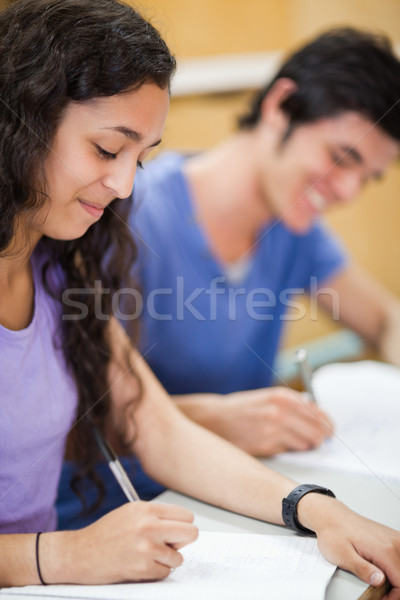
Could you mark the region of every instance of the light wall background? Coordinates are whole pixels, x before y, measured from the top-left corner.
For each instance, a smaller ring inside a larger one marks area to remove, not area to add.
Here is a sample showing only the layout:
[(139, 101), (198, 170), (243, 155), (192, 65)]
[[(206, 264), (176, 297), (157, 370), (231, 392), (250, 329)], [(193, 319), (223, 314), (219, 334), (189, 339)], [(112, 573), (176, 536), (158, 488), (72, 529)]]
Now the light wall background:
[[(400, 42), (400, 0), (308, 0), (248, 0), (244, 2), (237, 0), (142, 0), (131, 3), (141, 10), (163, 34), (178, 59), (232, 53), (289, 50), (325, 29), (335, 26), (351, 25), (387, 34), (397, 46)], [(354, 259), (400, 297), (400, 164), (393, 167), (382, 183), (371, 183), (353, 205), (333, 210), (326, 219), (343, 241)], [(188, 149), (206, 148), (216, 143), (233, 130), (236, 117), (245, 105), (249, 92), (173, 98), (164, 136), (163, 148)], [(312, 319), (309, 313), (302, 319), (289, 324), (284, 345), (294, 345), (320, 336), (335, 330), (336, 326), (320, 310), (317, 319)]]

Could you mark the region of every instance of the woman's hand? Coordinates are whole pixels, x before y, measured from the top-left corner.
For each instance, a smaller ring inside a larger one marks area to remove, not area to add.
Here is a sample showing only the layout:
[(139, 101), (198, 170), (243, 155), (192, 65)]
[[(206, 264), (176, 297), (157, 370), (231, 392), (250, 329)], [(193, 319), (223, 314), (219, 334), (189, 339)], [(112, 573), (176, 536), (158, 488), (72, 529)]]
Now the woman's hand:
[(167, 577), (172, 569), (182, 565), (183, 558), (178, 549), (194, 541), (199, 533), (193, 522), (193, 514), (188, 510), (178, 506), (141, 502), (126, 504), (113, 511), (86, 528), (72, 532), (60, 532), (56, 534), (42, 534), (40, 541), (40, 563), (43, 579), (48, 583), (105, 584), (121, 582), (161, 579)]
[(303, 497), (298, 504), (298, 516), (301, 523), (305, 526), (316, 531), (320, 550), (326, 559), (342, 568), (351, 572), (368, 584), (379, 587), (387, 576), (394, 589), (384, 597), (391, 600), (400, 600), (400, 532), (368, 519), (354, 512), (340, 502), (328, 497), (310, 493)]

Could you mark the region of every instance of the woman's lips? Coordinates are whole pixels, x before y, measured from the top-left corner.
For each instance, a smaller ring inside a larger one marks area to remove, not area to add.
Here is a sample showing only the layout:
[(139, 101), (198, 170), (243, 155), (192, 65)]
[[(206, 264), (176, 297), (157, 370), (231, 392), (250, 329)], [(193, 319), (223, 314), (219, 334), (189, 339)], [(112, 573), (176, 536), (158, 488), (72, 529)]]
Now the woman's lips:
[(97, 206), (86, 202), (81, 199), (79, 199), (79, 201), (82, 207), (92, 216), (98, 219), (99, 218), (103, 215), (104, 211), (104, 207)]

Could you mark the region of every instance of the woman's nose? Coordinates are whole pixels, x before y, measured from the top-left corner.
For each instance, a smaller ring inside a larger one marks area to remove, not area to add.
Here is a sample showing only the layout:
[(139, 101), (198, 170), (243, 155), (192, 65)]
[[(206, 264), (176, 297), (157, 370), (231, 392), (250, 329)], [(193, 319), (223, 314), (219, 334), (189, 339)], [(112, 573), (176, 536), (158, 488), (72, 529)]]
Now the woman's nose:
[(120, 164), (113, 164), (106, 175), (103, 178), (103, 182), (104, 186), (113, 191), (116, 197), (121, 198), (126, 198), (132, 193), (134, 178), (136, 173), (137, 167), (136, 163), (121, 162)]

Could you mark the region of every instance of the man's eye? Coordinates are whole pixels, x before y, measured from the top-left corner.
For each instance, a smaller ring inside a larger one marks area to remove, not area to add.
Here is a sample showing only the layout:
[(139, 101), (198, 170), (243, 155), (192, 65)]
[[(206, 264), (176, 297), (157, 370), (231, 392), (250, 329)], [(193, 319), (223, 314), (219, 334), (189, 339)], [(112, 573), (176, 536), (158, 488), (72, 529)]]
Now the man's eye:
[(342, 162), (343, 158), (342, 156), (337, 153), (333, 152), (331, 152), (331, 157), (334, 163), (336, 164), (340, 164)]
[(352, 162), (350, 157), (349, 156), (347, 151), (339, 153), (340, 152), (331, 152), (331, 158), (335, 165), (340, 166), (346, 168), (346, 167), (350, 167)]
[(95, 147), (99, 155), (103, 158), (107, 160), (112, 160), (116, 159), (117, 155), (118, 154), (108, 152), (100, 146), (96, 144), (95, 143)]

